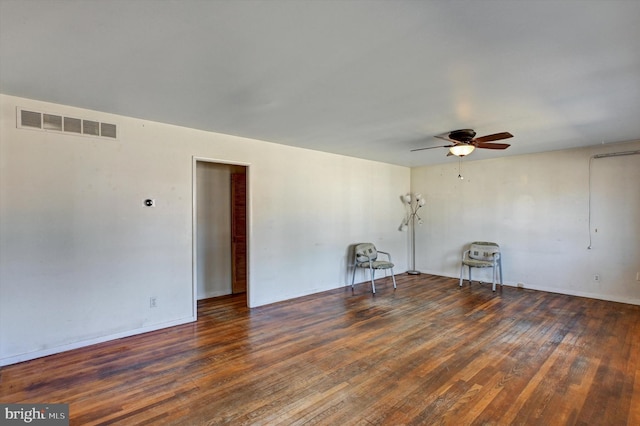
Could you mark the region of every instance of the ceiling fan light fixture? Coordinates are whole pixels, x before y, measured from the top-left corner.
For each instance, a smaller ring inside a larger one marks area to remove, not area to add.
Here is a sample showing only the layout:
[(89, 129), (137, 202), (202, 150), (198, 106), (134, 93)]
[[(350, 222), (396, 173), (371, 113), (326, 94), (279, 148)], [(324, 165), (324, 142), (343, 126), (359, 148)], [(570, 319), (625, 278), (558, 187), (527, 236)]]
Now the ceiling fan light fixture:
[(459, 144), (449, 148), (450, 153), (456, 156), (461, 157), (468, 155), (472, 152), (474, 151), (475, 147), (474, 145), (468, 144)]

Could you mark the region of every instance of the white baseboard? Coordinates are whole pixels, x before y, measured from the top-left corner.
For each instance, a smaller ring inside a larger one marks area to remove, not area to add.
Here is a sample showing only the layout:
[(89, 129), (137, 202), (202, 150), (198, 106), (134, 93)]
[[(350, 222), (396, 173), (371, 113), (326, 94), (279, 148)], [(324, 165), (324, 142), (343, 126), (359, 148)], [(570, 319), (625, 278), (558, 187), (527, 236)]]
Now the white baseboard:
[(231, 295), (232, 294), (231, 290), (227, 291), (211, 291), (203, 293), (198, 295), (198, 300), (202, 300), (210, 298), (225, 296)]
[[(640, 299), (636, 298), (626, 298), (603, 294), (577, 291), (566, 289), (561, 289), (527, 284), (524, 288), (527, 289), (552, 293), (568, 295), (572, 296), (583, 297), (601, 300), (622, 303), (636, 305), (640, 305)], [(423, 273), (458, 279), (459, 281), (459, 275), (454, 276), (440, 272), (432, 271), (423, 271)], [(519, 283), (504, 282), (504, 285), (512, 287), (517, 287)], [(465, 283), (468, 281), (465, 277)]]
[[(632, 298), (626, 298), (609, 295), (594, 293), (571, 290), (553, 288), (536, 286), (530, 286), (528, 285), (524, 288), (534, 290), (567, 295), (581, 297), (589, 298), (607, 301), (636, 305), (640, 305), (640, 299)], [(517, 285), (511, 285), (515, 287)]]
[(0, 359), (0, 366), (5, 366), (35, 359), (79, 348), (122, 338), (145, 333), (178, 325), (180, 325), (196, 321), (196, 317), (189, 317), (181, 319), (140, 328), (87, 340), (40, 350), (17, 355)]

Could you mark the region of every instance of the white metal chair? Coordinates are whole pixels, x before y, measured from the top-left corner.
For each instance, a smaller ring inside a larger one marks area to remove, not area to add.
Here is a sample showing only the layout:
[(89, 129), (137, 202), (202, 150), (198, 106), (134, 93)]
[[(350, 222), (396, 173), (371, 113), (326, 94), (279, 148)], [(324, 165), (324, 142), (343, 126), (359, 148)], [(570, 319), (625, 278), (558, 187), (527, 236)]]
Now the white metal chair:
[[(397, 287), (393, 270), (394, 265), (391, 260), (391, 255), (387, 252), (377, 250), (374, 244), (370, 243), (362, 243), (355, 246), (354, 252), (354, 258), (352, 282), (351, 286), (354, 287), (355, 275), (357, 268), (369, 269), (371, 279), (372, 291), (375, 295), (375, 271), (381, 269), (383, 270), (390, 269), (393, 282), (394, 289)], [(378, 254), (382, 254), (387, 255), (388, 261), (382, 260), (378, 260)]]
[(502, 266), (500, 248), (497, 243), (477, 241), (470, 244), (470, 248), (463, 252), (460, 273), (460, 288), (463, 284), (463, 277), (464, 267), (467, 266), (468, 270), (469, 284), (472, 280), (471, 273), (471, 268), (485, 268), (489, 267), (493, 268), (493, 273), (492, 290), (496, 292), (496, 281), (497, 275), (499, 272), (500, 285), (503, 286)]

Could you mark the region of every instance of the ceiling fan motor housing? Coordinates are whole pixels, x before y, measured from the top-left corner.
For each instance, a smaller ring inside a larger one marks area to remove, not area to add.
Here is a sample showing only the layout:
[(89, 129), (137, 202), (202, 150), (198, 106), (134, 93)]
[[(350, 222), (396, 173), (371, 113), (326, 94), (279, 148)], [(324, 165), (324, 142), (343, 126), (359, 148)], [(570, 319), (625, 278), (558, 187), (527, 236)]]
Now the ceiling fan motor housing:
[(475, 130), (469, 129), (460, 129), (462, 130), (457, 130), (450, 132), (449, 137), (450, 139), (461, 142), (468, 143), (472, 141), (476, 134)]

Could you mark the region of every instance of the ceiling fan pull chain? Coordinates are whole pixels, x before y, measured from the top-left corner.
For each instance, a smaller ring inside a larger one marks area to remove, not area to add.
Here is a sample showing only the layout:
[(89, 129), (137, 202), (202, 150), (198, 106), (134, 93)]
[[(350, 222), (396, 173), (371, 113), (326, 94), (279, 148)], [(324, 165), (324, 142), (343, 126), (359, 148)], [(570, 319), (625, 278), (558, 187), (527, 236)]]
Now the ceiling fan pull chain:
[(464, 178), (461, 174), (461, 169), (462, 157), (458, 157), (459, 159), (459, 173), (458, 178), (461, 180), (465, 179)]

